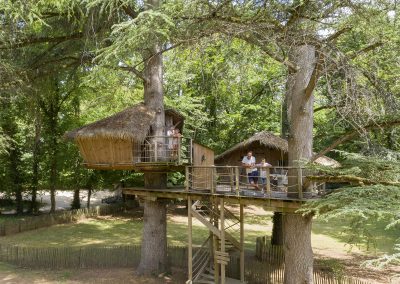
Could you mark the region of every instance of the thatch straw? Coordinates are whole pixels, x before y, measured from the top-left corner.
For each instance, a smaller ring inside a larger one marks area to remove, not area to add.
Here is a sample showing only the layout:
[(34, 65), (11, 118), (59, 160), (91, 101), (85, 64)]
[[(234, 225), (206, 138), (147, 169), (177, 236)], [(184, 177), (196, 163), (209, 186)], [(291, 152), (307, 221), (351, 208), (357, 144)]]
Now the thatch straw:
[(155, 112), (146, 107), (144, 104), (140, 103), (115, 114), (111, 116), (92, 123), (81, 127), (66, 133), (64, 137), (70, 140), (78, 140), (98, 138), (111, 139), (131, 139), (137, 141), (143, 141), (149, 132), (150, 126), (153, 122), (155, 118)]
[[(231, 148), (227, 150), (221, 154), (215, 157), (215, 163), (221, 161), (231, 154), (238, 150), (246, 150), (251, 149), (254, 144), (257, 143), (264, 146), (282, 151), (285, 153), (288, 153), (288, 143), (286, 140), (279, 137), (267, 131), (263, 131), (258, 133), (246, 140), (237, 144)], [(318, 158), (315, 162), (322, 165), (336, 167), (340, 166), (340, 163), (328, 157), (325, 156)]]

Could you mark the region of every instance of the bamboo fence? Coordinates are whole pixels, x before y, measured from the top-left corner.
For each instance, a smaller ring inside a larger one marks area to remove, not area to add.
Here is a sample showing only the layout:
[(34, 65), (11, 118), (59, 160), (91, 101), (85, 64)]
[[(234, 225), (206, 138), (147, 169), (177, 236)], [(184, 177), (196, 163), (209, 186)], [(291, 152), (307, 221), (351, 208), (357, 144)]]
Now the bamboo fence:
[(51, 214), (45, 214), (37, 216), (28, 216), (21, 220), (8, 220), (0, 224), (0, 236), (12, 235), (26, 231), (33, 230), (40, 228), (52, 226), (58, 224), (64, 224), (73, 222), (81, 218), (93, 217), (112, 214), (118, 212), (122, 212), (124, 208), (123, 205), (104, 205), (88, 208), (78, 209), (74, 210), (58, 212)]
[[(141, 245), (125, 246), (91, 247), (61, 247), (39, 248), (5, 245), (0, 245), (0, 261), (23, 267), (36, 268), (58, 269), (75, 268), (106, 268), (127, 267), (134, 268), (140, 263)], [(258, 284), (283, 283), (284, 277), (284, 267), (283, 262), (277, 264), (266, 261), (260, 261), (254, 258), (246, 259), (245, 279), (247, 283)], [(360, 280), (348, 277), (335, 278), (333, 275), (318, 271), (314, 271), (314, 283), (319, 284), (368, 284)], [(172, 267), (187, 268), (187, 255), (188, 251), (186, 247), (168, 246), (168, 260)], [(239, 256), (232, 255), (226, 268), (226, 272), (228, 277), (240, 279), (240, 261)], [(270, 256), (282, 255), (280, 251), (274, 252), (272, 248)]]

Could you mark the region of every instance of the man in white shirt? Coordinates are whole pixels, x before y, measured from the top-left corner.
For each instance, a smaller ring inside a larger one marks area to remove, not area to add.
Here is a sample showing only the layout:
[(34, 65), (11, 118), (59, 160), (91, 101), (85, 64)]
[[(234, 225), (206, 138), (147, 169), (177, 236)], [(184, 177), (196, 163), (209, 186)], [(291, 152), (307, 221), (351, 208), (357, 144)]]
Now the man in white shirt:
[(259, 190), (258, 183), (258, 171), (255, 165), (256, 160), (254, 156), (252, 156), (252, 151), (248, 151), (247, 155), (243, 157), (242, 161), (242, 165), (246, 168), (246, 175), (247, 173), (249, 183), (256, 189)]

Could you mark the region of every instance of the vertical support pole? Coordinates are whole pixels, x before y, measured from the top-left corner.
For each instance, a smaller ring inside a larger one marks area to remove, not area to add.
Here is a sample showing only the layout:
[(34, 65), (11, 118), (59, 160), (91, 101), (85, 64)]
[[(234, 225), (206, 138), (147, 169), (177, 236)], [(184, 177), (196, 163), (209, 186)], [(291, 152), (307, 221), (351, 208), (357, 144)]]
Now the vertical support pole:
[(189, 164), (193, 164), (194, 151), (193, 146), (193, 139), (190, 139), (190, 150), (189, 155), (190, 159)]
[(154, 159), (156, 163), (158, 160), (158, 148), (157, 150), (158, 144), (156, 139), (154, 142)]
[(178, 164), (181, 164), (181, 149), (182, 139), (180, 136), (178, 139), (178, 147), (177, 151), (178, 159)]
[(298, 195), (299, 199), (303, 199), (303, 189), (302, 174), (302, 170), (300, 166), (300, 164), (297, 169), (297, 181), (298, 191)]
[(245, 258), (244, 252), (245, 254), (244, 247), (244, 217), (243, 212), (244, 214), (244, 208), (243, 204), (240, 204), (240, 244), (241, 248), (240, 253), (240, 279), (243, 284), (244, 282), (244, 260), (245, 262), (244, 256)]
[[(220, 274), (220, 267), (216, 259), (216, 251), (220, 250), (219, 249), (218, 237), (214, 234), (213, 235), (213, 253), (214, 259), (213, 257), (214, 263), (214, 282), (215, 284), (219, 284)], [(211, 201), (212, 201), (213, 210), (214, 212), (218, 212), (218, 205), (217, 201), (219, 200), (212, 199)], [(219, 223), (218, 218), (218, 214), (213, 214), (214, 218), (213, 222), (214, 226), (214, 227), (218, 228)]]
[[(220, 222), (221, 240), (221, 248), (220, 250), (223, 254), (225, 251), (225, 228), (224, 230), (225, 225), (224, 206), (224, 200), (222, 197), (220, 200)], [(225, 264), (222, 264), (221, 262), (221, 284), (225, 284)]]
[(231, 189), (230, 190), (232, 193), (235, 189), (234, 184), (235, 181), (234, 168), (230, 167), (229, 169), (228, 167), (229, 172), (230, 184)]
[(193, 275), (192, 266), (192, 249), (193, 245), (192, 240), (192, 212), (191, 214), (192, 206), (192, 200), (190, 196), (188, 198), (188, 277), (190, 282), (188, 283), (191, 283)]
[(217, 170), (215, 166), (214, 165), (211, 169), (211, 178), (212, 182), (211, 185), (212, 183), (211, 193), (214, 194), (215, 194), (216, 190), (217, 182), (216, 177), (217, 179)]
[(271, 191), (270, 176), (270, 168), (268, 167), (265, 169), (266, 173), (266, 191), (269, 197), (271, 195)]
[(240, 189), (240, 180), (239, 167), (235, 167), (235, 171), (236, 187), (236, 195), (239, 196), (240, 192), (239, 193)]
[(187, 193), (189, 191), (190, 175), (189, 170), (189, 166), (186, 166), (185, 169), (185, 189)]

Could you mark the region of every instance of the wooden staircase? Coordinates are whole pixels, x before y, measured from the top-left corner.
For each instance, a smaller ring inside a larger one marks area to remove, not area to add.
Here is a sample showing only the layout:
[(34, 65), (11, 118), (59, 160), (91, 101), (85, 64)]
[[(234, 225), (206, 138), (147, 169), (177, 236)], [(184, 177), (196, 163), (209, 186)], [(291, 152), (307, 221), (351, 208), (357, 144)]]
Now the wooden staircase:
[(230, 259), (230, 253), (237, 251), (243, 252), (243, 247), (240, 241), (235, 238), (235, 235), (240, 235), (241, 225), (240, 219), (230, 211), (221, 203), (220, 205), (205, 201), (197, 200), (193, 205), (189, 207), (189, 216), (193, 216), (209, 229), (210, 235), (200, 248), (194, 253), (190, 263), (191, 267), (191, 278), (187, 283), (205, 284), (220, 283), (243, 283), (238, 280), (230, 279), (225, 277), (225, 267), (228, 263)]

